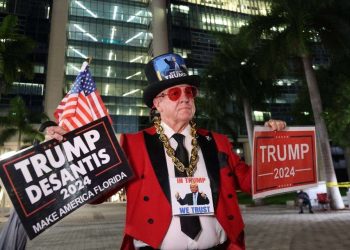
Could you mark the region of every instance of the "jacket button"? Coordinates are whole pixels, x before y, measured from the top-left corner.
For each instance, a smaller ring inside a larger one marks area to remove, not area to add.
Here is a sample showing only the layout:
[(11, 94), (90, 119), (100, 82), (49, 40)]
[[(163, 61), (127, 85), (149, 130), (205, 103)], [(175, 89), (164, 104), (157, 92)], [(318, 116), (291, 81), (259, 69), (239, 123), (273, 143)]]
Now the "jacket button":
[(233, 176), (233, 172), (231, 170), (228, 174), (229, 177), (232, 177)]
[(143, 174), (139, 177), (142, 179), (144, 179), (144, 175)]
[(232, 194), (228, 194), (228, 198), (231, 198), (229, 199), (233, 198), (233, 195)]
[(143, 200), (144, 198), (144, 201), (149, 201), (149, 197), (148, 196), (144, 196)]
[(229, 215), (228, 218), (228, 220), (233, 220), (234, 218), (234, 216), (233, 215)]
[(150, 224), (153, 224), (154, 222), (155, 221), (151, 218), (150, 218), (146, 221)]

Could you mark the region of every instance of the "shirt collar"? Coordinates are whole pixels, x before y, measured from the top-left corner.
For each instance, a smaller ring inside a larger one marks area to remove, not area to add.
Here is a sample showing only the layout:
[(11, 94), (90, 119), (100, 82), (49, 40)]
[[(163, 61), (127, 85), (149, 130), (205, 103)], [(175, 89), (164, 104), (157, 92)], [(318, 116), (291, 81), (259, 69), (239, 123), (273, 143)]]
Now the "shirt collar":
[[(172, 137), (176, 132), (165, 123), (162, 120), (161, 122), (161, 126), (162, 126), (164, 130), (164, 134), (169, 138), (173, 138)], [(191, 128), (189, 124), (183, 129), (184, 130), (180, 133), (182, 134), (186, 137), (190, 136), (190, 134)]]

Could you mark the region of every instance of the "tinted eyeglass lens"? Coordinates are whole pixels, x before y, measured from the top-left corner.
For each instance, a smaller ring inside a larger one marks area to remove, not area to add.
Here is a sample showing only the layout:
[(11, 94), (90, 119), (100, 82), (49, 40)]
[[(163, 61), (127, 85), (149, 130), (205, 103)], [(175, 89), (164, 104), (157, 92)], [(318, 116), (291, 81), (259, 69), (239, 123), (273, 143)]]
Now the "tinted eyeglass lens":
[(172, 88), (168, 90), (167, 94), (170, 100), (175, 101), (179, 99), (181, 95), (181, 88), (175, 87), (176, 88)]
[(194, 87), (186, 87), (184, 90), (185, 93), (188, 98), (195, 98), (197, 95), (197, 89)]
[[(180, 97), (182, 93), (182, 92), (181, 88), (177, 87), (175, 87), (168, 90), (167, 94), (170, 100), (175, 101), (177, 101)], [(197, 89), (193, 87), (185, 87), (184, 90), (183, 90), (187, 98), (195, 98), (197, 94)]]

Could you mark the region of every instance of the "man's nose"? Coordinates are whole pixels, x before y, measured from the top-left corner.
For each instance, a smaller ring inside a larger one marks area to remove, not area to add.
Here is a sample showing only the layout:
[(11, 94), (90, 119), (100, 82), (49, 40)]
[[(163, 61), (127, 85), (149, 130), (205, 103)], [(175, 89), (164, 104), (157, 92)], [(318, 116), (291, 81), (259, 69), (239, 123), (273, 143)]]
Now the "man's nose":
[(188, 97), (187, 96), (184, 92), (183, 90), (181, 93), (180, 100), (180, 102), (189, 102), (190, 98)]

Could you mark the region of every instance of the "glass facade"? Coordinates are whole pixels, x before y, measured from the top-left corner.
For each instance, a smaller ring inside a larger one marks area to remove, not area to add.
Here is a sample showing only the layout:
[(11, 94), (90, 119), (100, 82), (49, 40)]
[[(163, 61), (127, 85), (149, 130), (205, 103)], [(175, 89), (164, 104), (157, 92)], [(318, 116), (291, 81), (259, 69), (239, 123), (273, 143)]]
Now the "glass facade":
[(4, 17), (10, 14), (18, 17), (18, 32), (32, 39), (36, 45), (33, 53), (30, 59), (32, 60), (34, 68), (34, 79), (18, 79), (18, 82), (14, 83), (12, 88), (7, 95), (3, 95), (0, 101), (0, 113), (5, 115), (10, 99), (19, 94), (25, 101), (30, 110), (35, 113), (41, 113), (44, 111), (43, 104), (43, 90), (46, 78), (49, 40), (50, 26), (50, 17), (52, 2), (52, 0), (18, 0), (14, 1), (10, 0), (0, 0), (0, 20), (2, 21)]
[[(232, 34), (236, 34), (242, 26), (246, 24), (249, 19), (249, 15), (254, 14), (260, 14), (261, 12), (255, 11), (255, 7), (264, 6), (266, 5), (261, 1), (214, 1), (185, 0), (181, 1), (170, 1), (169, 8), (169, 20), (171, 20), (171, 31), (169, 35), (170, 44), (174, 52), (181, 54), (189, 59), (189, 66), (195, 72), (199, 72), (209, 64), (218, 50), (217, 40), (214, 36), (212, 32), (223, 32)], [(248, 11), (241, 6), (250, 6)], [(267, 8), (261, 7), (262, 11)]]
[[(175, 1), (169, 3), (169, 10), (170, 29), (169, 36), (170, 46), (173, 51), (187, 58), (188, 67), (193, 73), (200, 74), (212, 61), (219, 48), (216, 37), (212, 32), (222, 32), (232, 34), (237, 34), (240, 28), (248, 22), (250, 15), (261, 15), (266, 13), (266, 6), (264, 1), (248, 0), (207, 1), (201, 0), (187, 0)], [(241, 136), (246, 136), (245, 124), (234, 124), (235, 129)], [(220, 132), (220, 128), (215, 129)]]
[[(201, 4), (197, 5), (191, 4), (183, 5), (185, 4), (177, 4), (174, 0), (170, 6), (172, 15), (172, 25), (179, 25), (207, 31), (215, 31), (228, 33), (233, 34), (237, 33), (242, 25), (246, 24), (248, 17), (248, 13), (240, 11), (230, 11), (229, 8), (214, 8), (209, 5), (205, 4)], [(196, 1), (180, 1), (183, 2), (187, 2), (192, 3)]]
[[(237, 34), (242, 26), (246, 24), (252, 15), (266, 15), (269, 9), (265, 1), (255, 0), (174, 0), (169, 2), (170, 15), (169, 20), (171, 20), (169, 38), (171, 46), (174, 52), (181, 54), (188, 59), (189, 68), (195, 72), (200, 73), (212, 60), (219, 48), (213, 32), (222, 32), (232, 34)], [(269, 112), (256, 111), (253, 119), (257, 122), (261, 122), (271, 117), (284, 120), (290, 122), (292, 118), (289, 112), (300, 88), (300, 83), (295, 79), (281, 79), (276, 84), (280, 95), (272, 101), (268, 101)], [(242, 137), (246, 137), (245, 123), (240, 124), (236, 124), (238, 133)]]
[(145, 65), (150, 59), (148, 52), (152, 36), (148, 29), (152, 16), (148, 8), (148, 1), (104, 0), (85, 0), (79, 1), (71, 0), (69, 6), (69, 20), (67, 34), (66, 67), (66, 77), (65, 92), (69, 90), (85, 58), (89, 57), (93, 58), (90, 68), (100, 93), (114, 122), (114, 127), (117, 133), (136, 131), (148, 124), (148, 109), (142, 102), (142, 90), (147, 84), (144, 72)]
[[(142, 90), (147, 84), (143, 71), (146, 63), (152, 58), (149, 54), (152, 49), (152, 35), (149, 31), (151, 25), (152, 15), (149, 9), (149, 0), (69, 0), (69, 18), (67, 28), (67, 36), (64, 93), (69, 90), (85, 58), (93, 57), (91, 69), (101, 95), (114, 121), (115, 128), (118, 133), (135, 131), (149, 125), (148, 116), (149, 110), (142, 102)], [(216, 38), (212, 35), (212, 31), (219, 31), (233, 34), (237, 33), (242, 25), (246, 24), (250, 15), (264, 15), (269, 10), (264, 1), (251, 0), (167, 0), (169, 49), (182, 55), (185, 59), (191, 74), (199, 74), (211, 61), (218, 49)], [(15, 85), (12, 91), (12, 95), (21, 94), (32, 105), (31, 109), (42, 112), (43, 93), (42, 88), (45, 83), (47, 68), (48, 38), (50, 23), (50, 15), (52, 0), (0, 0), (0, 9), (1, 17), (10, 13), (19, 15), (21, 31), (35, 40), (38, 45), (34, 55), (34, 66), (35, 78), (31, 81), (22, 78)], [(282, 96), (271, 105), (274, 117), (285, 112), (294, 100), (297, 87), (289, 86), (281, 86)], [(9, 98), (3, 97), (2, 102), (8, 102)], [(281, 117), (288, 121), (288, 116)]]
[(267, 13), (268, 7), (266, 4), (266, 1), (262, 0), (180, 0), (177, 2), (182, 2), (195, 4), (199, 6), (205, 6), (218, 9), (227, 10), (232, 12), (241, 13), (252, 15), (264, 15)]

